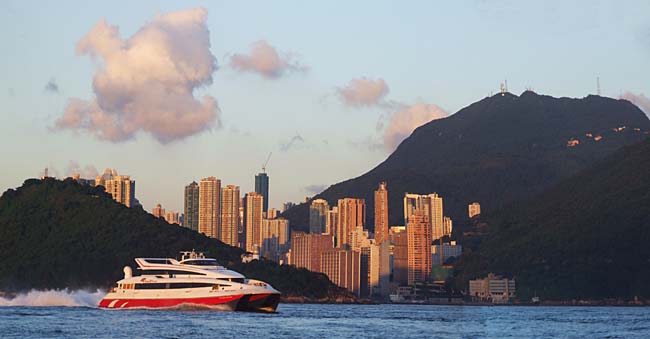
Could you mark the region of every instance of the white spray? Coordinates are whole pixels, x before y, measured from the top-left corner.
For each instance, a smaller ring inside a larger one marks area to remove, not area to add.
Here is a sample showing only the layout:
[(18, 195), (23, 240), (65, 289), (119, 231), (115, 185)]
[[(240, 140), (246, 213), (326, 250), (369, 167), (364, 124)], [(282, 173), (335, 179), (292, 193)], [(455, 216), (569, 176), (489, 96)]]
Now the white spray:
[(61, 306), (76, 307), (80, 306), (87, 307), (97, 307), (99, 302), (106, 292), (98, 289), (95, 291), (76, 290), (72, 291), (66, 290), (44, 290), (46, 291), (33, 290), (23, 294), (19, 294), (12, 298), (4, 298), (0, 297), (0, 306)]

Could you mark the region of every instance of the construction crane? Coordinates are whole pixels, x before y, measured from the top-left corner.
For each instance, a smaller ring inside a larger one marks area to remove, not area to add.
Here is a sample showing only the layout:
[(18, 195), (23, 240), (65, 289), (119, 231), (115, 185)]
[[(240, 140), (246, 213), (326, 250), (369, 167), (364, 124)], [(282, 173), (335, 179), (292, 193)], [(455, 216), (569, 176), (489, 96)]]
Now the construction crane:
[(263, 173), (266, 173), (266, 167), (271, 157), (272, 153), (273, 152), (270, 152), (265, 162), (262, 166), (262, 169)]

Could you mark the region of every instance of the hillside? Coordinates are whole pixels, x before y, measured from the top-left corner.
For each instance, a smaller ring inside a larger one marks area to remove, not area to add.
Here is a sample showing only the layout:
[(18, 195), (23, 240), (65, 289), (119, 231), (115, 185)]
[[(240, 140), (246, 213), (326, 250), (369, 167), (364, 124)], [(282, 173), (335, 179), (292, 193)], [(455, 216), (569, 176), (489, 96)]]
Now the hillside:
[(517, 278), (517, 293), (525, 300), (536, 293), (543, 299), (559, 300), (617, 298), (632, 299), (636, 296), (650, 298), (650, 191), (650, 139), (635, 145), (626, 147), (590, 168), (581, 172), (531, 200), (482, 216), (487, 233), (481, 236), (463, 239), (465, 244), (476, 244), (473, 250), (466, 252), (459, 265), (457, 287), (467, 287), (467, 279), (485, 276), (489, 271)]
[[(484, 211), (493, 210), (514, 201), (531, 197), (598, 161), (623, 146), (641, 141), (650, 129), (650, 121), (637, 107), (627, 101), (595, 96), (578, 99), (549, 97), (528, 91), (519, 96), (509, 94), (492, 96), (475, 103), (446, 118), (432, 121), (416, 129), (384, 162), (361, 176), (333, 185), (313, 198), (324, 198), (331, 204), (344, 197), (366, 198), (368, 228), (373, 230), (373, 193), (380, 181), (387, 181), (389, 192), (389, 219), (391, 225), (403, 225), (402, 199), (405, 192), (416, 193), (437, 192), (444, 197), (445, 214), (452, 217), (455, 226), (466, 224), (468, 202), (479, 201)], [(294, 228), (308, 229), (308, 204), (301, 204), (284, 213)], [(569, 148), (566, 143), (575, 137), (581, 143)], [(612, 129), (623, 126), (627, 127), (619, 132)], [(596, 136), (603, 137), (596, 142)]]
[(266, 280), (288, 296), (300, 296), (317, 300), (332, 300), (349, 295), (331, 283), (324, 275), (269, 262), (255, 262), (241, 265), (240, 257), (242, 250), (182, 227), (168, 224), (163, 220), (154, 217), (140, 208), (128, 208), (113, 201), (102, 187), (83, 186), (70, 179), (62, 181), (49, 178), (44, 180), (29, 179), (19, 189), (6, 191), (0, 198), (0, 272), (0, 290), (11, 291), (64, 288), (108, 287), (123, 276), (122, 269), (125, 265), (135, 266), (133, 259), (140, 256), (157, 257), (176, 257), (181, 250), (196, 249), (216, 258), (225, 266), (240, 271), (250, 277)]

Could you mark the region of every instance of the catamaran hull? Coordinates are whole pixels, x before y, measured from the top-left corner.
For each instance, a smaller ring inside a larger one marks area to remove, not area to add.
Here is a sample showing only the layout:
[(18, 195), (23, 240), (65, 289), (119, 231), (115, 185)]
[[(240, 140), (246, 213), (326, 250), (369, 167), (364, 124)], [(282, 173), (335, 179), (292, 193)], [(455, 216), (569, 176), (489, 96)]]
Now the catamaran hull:
[(100, 301), (99, 308), (118, 309), (147, 308), (177, 308), (186, 306), (190, 307), (194, 306), (204, 308), (227, 311), (233, 311), (237, 309), (238, 304), (244, 295), (234, 295), (230, 296), (207, 297), (185, 298), (156, 298), (140, 299), (130, 298), (112, 299), (108, 296)]
[(252, 294), (244, 295), (239, 302), (237, 306), (236, 311), (256, 312), (260, 312), (271, 313), (275, 312), (279, 303), (281, 295), (276, 293), (265, 293), (263, 294)]

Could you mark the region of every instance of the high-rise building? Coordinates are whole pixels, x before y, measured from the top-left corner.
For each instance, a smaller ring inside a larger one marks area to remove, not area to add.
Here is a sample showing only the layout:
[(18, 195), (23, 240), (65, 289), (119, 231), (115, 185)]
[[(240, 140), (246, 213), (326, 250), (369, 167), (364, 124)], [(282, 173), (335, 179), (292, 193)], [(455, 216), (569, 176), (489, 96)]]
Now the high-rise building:
[(169, 211), (164, 214), (164, 219), (170, 224), (176, 224), (180, 225), (180, 216), (178, 212), (170, 211)]
[(478, 202), (474, 202), (470, 204), (469, 204), (468, 208), (469, 216), (470, 219), (481, 214), (481, 207), (479, 203)]
[(289, 221), (283, 218), (277, 218), (275, 219), (263, 219), (261, 227), (261, 243), (260, 255), (268, 259), (278, 262), (288, 250), (289, 240)]
[(432, 240), (438, 239), (443, 236), (443, 198), (435, 192), (427, 195), (424, 195), (405, 193), (404, 202), (404, 212), (405, 224), (408, 225), (409, 220), (409, 216), (413, 215), (416, 211), (422, 211), (429, 220), (431, 229)]
[(446, 261), (451, 258), (455, 257), (459, 257), (462, 253), (462, 246), (455, 241), (450, 241), (452, 242), (442, 244), (442, 257), (441, 254), (441, 245), (437, 244), (432, 245), (431, 249), (432, 257), (432, 265), (442, 265)]
[(369, 276), (370, 294), (382, 297), (387, 297), (389, 290), (390, 268), (389, 260), (390, 254), (390, 244), (387, 238), (386, 241), (379, 243), (374, 243), (370, 245), (370, 272)]
[(129, 207), (135, 206), (138, 204), (135, 198), (135, 181), (130, 179), (130, 176), (122, 175), (118, 175), (116, 170), (112, 170), (106, 169), (103, 175), (96, 176), (95, 185), (100, 187), (100, 185), (105, 187), (105, 192), (109, 193), (115, 201)]
[(239, 240), (239, 235), (238, 231), (239, 227), (239, 215), (240, 191), (239, 186), (231, 185), (221, 188), (221, 217), (220, 234), (219, 239), (226, 244), (233, 246), (238, 246)]
[(321, 267), (320, 271), (328, 276), (328, 277), (333, 283), (350, 291), (359, 296), (360, 294), (360, 265), (361, 267), (360, 253), (355, 251), (336, 248), (322, 252), (320, 261)]
[(399, 285), (408, 285), (408, 235), (405, 226), (395, 226), (390, 228), (391, 240), (393, 247), (393, 282)]
[(264, 198), (261, 194), (254, 192), (250, 192), (245, 197), (244, 221), (245, 225), (244, 229), (246, 246), (245, 247), (246, 251), (251, 252), (259, 251), (261, 245), (261, 227), (263, 216), (263, 208)]
[(380, 244), (388, 239), (389, 226), (388, 222), (388, 199), (387, 182), (381, 182), (378, 189), (375, 192), (374, 199), (374, 219), (375, 227), (374, 229), (376, 242)]
[(335, 235), (338, 228), (338, 207), (334, 205), (327, 213), (325, 231), (324, 233), (328, 234)]
[(255, 175), (255, 192), (262, 195), (264, 197), (263, 202), (263, 211), (265, 214), (268, 210), (269, 196), (269, 176), (264, 172)]
[(451, 236), (453, 229), (453, 222), (451, 218), (445, 216), (443, 219), (443, 235), (446, 236)]
[(338, 226), (336, 232), (336, 248), (349, 248), (351, 241), (351, 232), (359, 226), (364, 227), (366, 216), (366, 207), (364, 199), (346, 198), (338, 200)]
[(157, 218), (164, 218), (165, 216), (165, 210), (166, 209), (162, 208), (161, 204), (157, 204), (156, 207), (154, 207), (152, 211), (152, 215)]
[(329, 205), (327, 201), (323, 199), (316, 199), (311, 202), (309, 213), (309, 227), (310, 233), (316, 234), (325, 233), (326, 229), (327, 213), (329, 210)]
[(333, 235), (317, 234), (308, 234), (301, 232), (292, 232), (291, 239), (291, 264), (299, 268), (305, 268), (311, 271), (321, 272), (321, 253), (333, 249)]
[(297, 205), (293, 202), (284, 202), (283, 205), (282, 212), (284, 212)]
[(266, 218), (269, 219), (274, 219), (278, 217), (280, 213), (280, 212), (278, 209), (274, 208), (269, 208), (267, 212)]
[(185, 185), (184, 194), (184, 216), (185, 214), (183, 225), (184, 226), (193, 230), (198, 231), (199, 215), (199, 184), (194, 181), (186, 186)]
[(413, 215), (409, 216), (409, 222), (406, 228), (407, 232), (408, 250), (408, 284), (411, 285), (416, 282), (430, 281), (431, 269), (431, 230), (430, 223), (427, 216), (421, 211), (416, 211)]
[(206, 177), (208, 178), (201, 179), (199, 185), (199, 214), (198, 231), (209, 237), (215, 238), (219, 238), (221, 211), (220, 213), (221, 203), (221, 181), (214, 177)]
[(352, 250), (357, 251), (361, 251), (361, 248), (369, 247), (371, 243), (371, 239), (369, 237), (369, 232), (361, 226), (357, 226), (355, 229), (350, 232), (350, 239), (349, 246)]

